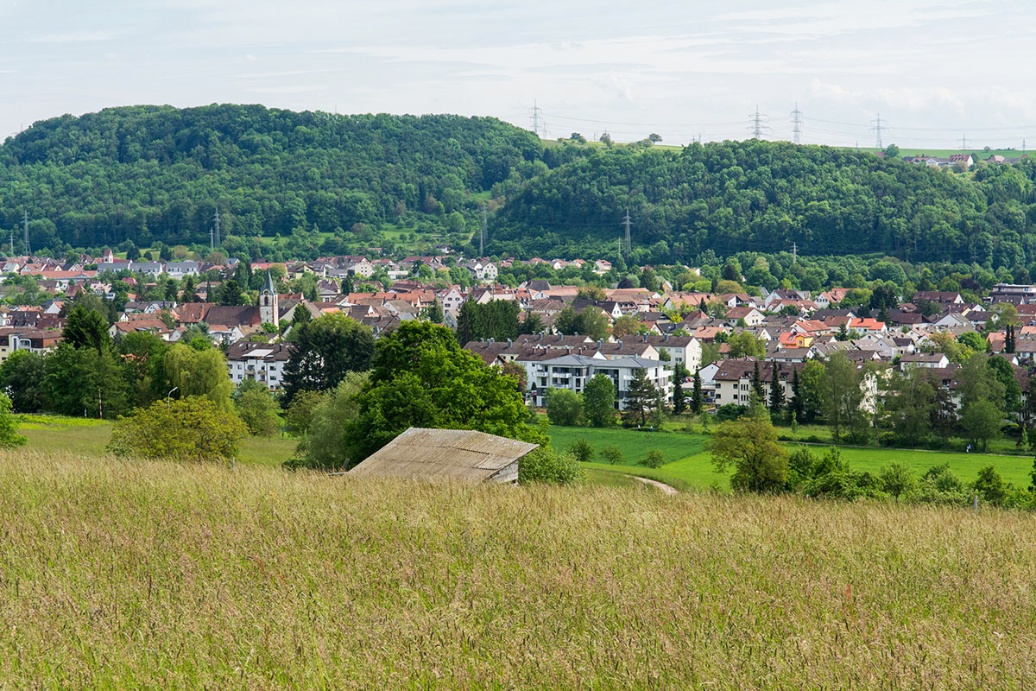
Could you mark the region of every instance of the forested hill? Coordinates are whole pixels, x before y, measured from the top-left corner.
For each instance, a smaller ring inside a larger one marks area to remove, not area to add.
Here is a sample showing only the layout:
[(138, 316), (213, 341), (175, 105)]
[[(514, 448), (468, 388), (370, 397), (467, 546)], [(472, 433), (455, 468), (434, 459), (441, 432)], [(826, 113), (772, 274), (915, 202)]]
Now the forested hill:
[(542, 145), (533, 134), (495, 119), (445, 116), (334, 115), (269, 109), (259, 106), (218, 105), (187, 109), (145, 106), (108, 109), (80, 117), (66, 116), (40, 122), (0, 146), (0, 219), (3, 231), (19, 227), (25, 211), (30, 215), (33, 248), (98, 247), (132, 240), (138, 245), (207, 243), (216, 209), (220, 209), (224, 236), (285, 235), (300, 231), (338, 232), (350, 238), (386, 223), (433, 221), (441, 229), (454, 211), (474, 214), (473, 196), (509, 178), (514, 184), (541, 167)]
[(1029, 159), (1016, 166), (980, 165), (969, 174), (877, 157), (873, 153), (752, 140), (689, 146), (681, 150), (640, 147), (616, 147), (571, 161), (533, 180), (494, 216), (492, 251), (520, 255), (587, 254), (589, 246), (615, 251), (627, 207), (630, 213), (635, 259), (646, 262), (690, 261), (709, 248), (721, 256), (747, 250), (770, 252), (791, 251), (794, 243), (800, 253), (832, 255), (879, 252), (917, 261), (988, 261), (1009, 267), (1036, 259), (1034, 165)]
[[(62, 253), (71, 248), (183, 245), (205, 248), (218, 209), (225, 251), (239, 255), (272, 252), (274, 259), (344, 253), (373, 245), (390, 246), (406, 235), (411, 247), (442, 241), (462, 247), (479, 224), (482, 203), (490, 210), (489, 252), (500, 255), (586, 257), (614, 255), (628, 208), (636, 263), (694, 262), (709, 249), (721, 256), (747, 250), (824, 255), (882, 253), (916, 261), (974, 261), (1011, 267), (1036, 261), (1034, 165), (1029, 159), (1016, 166), (980, 165), (968, 174), (881, 158), (865, 152), (757, 141), (696, 144), (681, 149), (654, 147), (647, 142), (609, 147), (571, 142), (545, 144), (529, 132), (495, 119), (452, 116), (336, 115), (268, 109), (261, 106), (216, 105), (189, 109), (155, 106), (115, 108), (80, 117), (66, 116), (40, 122), (0, 145), (0, 239), (29, 216), (32, 247)], [(290, 239), (257, 247), (255, 237)]]

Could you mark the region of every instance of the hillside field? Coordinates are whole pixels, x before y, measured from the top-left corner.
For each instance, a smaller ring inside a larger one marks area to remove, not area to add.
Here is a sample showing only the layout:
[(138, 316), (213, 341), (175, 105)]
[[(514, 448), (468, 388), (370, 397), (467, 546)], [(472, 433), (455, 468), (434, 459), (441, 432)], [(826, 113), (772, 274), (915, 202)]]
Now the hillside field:
[[(667, 482), (677, 487), (729, 489), (729, 475), (715, 472), (705, 445), (708, 438), (703, 435), (672, 432), (646, 432), (623, 429), (599, 429), (580, 427), (551, 427), (550, 432), (553, 446), (565, 450), (577, 439), (586, 439), (594, 448), (598, 455), (589, 467), (628, 473)], [(1033, 457), (1027, 456), (933, 451), (913, 449), (896, 449), (873, 447), (843, 447), (838, 447), (841, 454), (854, 468), (874, 472), (893, 462), (902, 463), (920, 476), (930, 467), (946, 463), (965, 482), (974, 481), (980, 468), (991, 465), (1001, 474), (1005, 481), (1020, 487), (1027, 487), (1031, 480), (1029, 473), (1033, 468)], [(606, 446), (615, 446), (623, 450), (625, 465), (609, 465), (600, 463), (599, 451)], [(668, 461), (659, 469), (650, 469), (637, 464), (649, 449), (659, 449)], [(825, 445), (810, 445), (814, 452), (821, 453), (829, 447)], [(785, 447), (792, 449), (802, 445), (788, 443)]]
[(21, 450), (0, 455), (0, 677), (12, 687), (309, 688), (501, 687), (548, 688), (1032, 688), (1036, 683), (1036, 570), (1036, 526), (1030, 514), (1000, 512), (697, 494), (669, 497), (647, 488), (466, 486), (363, 481), (260, 467), (138, 462)]

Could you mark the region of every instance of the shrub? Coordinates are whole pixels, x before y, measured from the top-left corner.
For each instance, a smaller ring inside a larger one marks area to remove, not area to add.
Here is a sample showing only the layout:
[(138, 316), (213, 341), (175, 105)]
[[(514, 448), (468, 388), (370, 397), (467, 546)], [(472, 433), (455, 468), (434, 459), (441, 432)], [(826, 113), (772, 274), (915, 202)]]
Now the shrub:
[(11, 448), (25, 444), (27, 442), (27, 438), (16, 433), (16, 420), (12, 413), (12, 403), (10, 398), (6, 394), (0, 393), (0, 447), (5, 448)]
[(616, 446), (610, 446), (600, 449), (600, 456), (603, 462), (615, 465), (621, 465), (624, 461), (624, 457), (621, 449)]
[(912, 494), (916, 490), (918, 483), (916, 476), (908, 467), (898, 462), (894, 462), (882, 468), (879, 474), (879, 483), (882, 491), (898, 500), (902, 497), (906, 497)]
[(119, 419), (114, 426), (107, 450), (118, 456), (137, 456), (143, 458), (167, 458), (181, 460), (228, 460), (236, 454), (238, 441), (248, 434), (247, 426), (236, 416), (223, 411), (210, 399), (198, 395), (168, 402), (163, 399), (146, 408), (137, 410), (133, 415)]
[(657, 449), (651, 449), (646, 453), (645, 457), (641, 460), (641, 464), (650, 468), (658, 468), (665, 464), (665, 459), (663, 453)]
[(533, 482), (540, 482), (556, 484), (572, 484), (581, 478), (582, 472), (575, 458), (569, 454), (558, 454), (551, 449), (541, 447), (522, 458), (519, 462), (519, 483), (526, 484)]
[(581, 438), (572, 443), (568, 448), (568, 451), (577, 461), (582, 463), (591, 462), (594, 456), (594, 448), (587, 440)]
[(985, 501), (996, 506), (1002, 505), (1007, 496), (1008, 488), (1000, 475), (992, 465), (981, 468), (978, 472), (978, 476), (973, 485), (975, 492)]
[(716, 412), (716, 417), (718, 421), (727, 421), (736, 420), (748, 414), (748, 407), (732, 403), (728, 403), (719, 407)]
[(576, 426), (581, 422), (583, 405), (581, 395), (568, 389), (550, 389), (547, 393), (547, 415), (552, 425), (567, 426)]

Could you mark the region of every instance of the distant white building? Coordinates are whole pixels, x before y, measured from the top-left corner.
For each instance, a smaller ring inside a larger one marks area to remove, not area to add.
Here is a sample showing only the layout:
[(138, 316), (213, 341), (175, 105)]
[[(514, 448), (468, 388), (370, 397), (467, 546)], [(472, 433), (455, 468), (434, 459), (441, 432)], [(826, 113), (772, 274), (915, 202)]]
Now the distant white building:
[(235, 386), (240, 385), (245, 379), (252, 379), (266, 385), (269, 390), (276, 390), (282, 388), (284, 367), (291, 355), (291, 345), (283, 343), (260, 343), (245, 341), (239, 341), (228, 348), (226, 359), (231, 379)]
[(598, 374), (604, 374), (611, 378), (616, 388), (616, 402), (619, 410), (625, 410), (630, 384), (636, 371), (642, 369), (654, 386), (663, 390), (667, 401), (671, 401), (673, 385), (670, 377), (671, 373), (664, 362), (636, 357), (609, 359), (579, 355), (565, 355), (560, 357), (537, 362), (532, 366), (533, 376), (528, 384), (535, 392), (534, 401), (537, 406), (544, 406), (547, 389), (568, 389), (580, 394), (589, 379)]

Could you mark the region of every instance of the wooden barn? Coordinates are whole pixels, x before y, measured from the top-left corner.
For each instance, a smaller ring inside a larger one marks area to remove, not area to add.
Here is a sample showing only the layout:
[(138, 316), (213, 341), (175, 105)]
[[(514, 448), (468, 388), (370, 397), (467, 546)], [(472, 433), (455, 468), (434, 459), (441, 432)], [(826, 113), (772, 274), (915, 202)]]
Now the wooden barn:
[(428, 479), (452, 479), (468, 482), (515, 483), (518, 478), (518, 467), (520, 459), (535, 449), (539, 445), (519, 441), (471, 430), (411, 428), (349, 471), (348, 475)]

